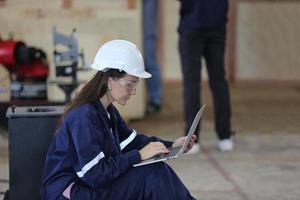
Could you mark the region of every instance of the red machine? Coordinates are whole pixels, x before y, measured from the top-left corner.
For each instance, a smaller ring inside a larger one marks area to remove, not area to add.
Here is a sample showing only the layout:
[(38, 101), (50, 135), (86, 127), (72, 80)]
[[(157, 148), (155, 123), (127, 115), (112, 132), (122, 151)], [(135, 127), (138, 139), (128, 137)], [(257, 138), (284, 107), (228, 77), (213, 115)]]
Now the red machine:
[(11, 80), (11, 99), (47, 99), (47, 78), (49, 73), (49, 69), (46, 54), (42, 50), (31, 47), (27, 47), (25, 43), (21, 41), (14, 41), (13, 39), (3, 40), (0, 37), (0, 63), (9, 71)]

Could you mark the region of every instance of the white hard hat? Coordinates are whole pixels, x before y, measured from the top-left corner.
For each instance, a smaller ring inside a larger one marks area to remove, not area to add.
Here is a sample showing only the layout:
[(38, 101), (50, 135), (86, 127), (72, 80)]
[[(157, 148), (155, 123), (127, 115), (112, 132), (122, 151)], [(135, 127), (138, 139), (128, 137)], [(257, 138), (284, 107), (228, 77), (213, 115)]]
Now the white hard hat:
[(98, 51), (95, 57), (94, 62), (90, 67), (94, 69), (100, 71), (106, 71), (109, 69), (119, 69), (120, 71), (124, 71), (128, 74), (138, 77), (143, 78), (149, 78), (153, 75), (145, 71), (145, 68), (143, 58), (140, 52), (136, 46), (132, 43), (128, 41), (124, 40), (112, 40), (105, 43)]

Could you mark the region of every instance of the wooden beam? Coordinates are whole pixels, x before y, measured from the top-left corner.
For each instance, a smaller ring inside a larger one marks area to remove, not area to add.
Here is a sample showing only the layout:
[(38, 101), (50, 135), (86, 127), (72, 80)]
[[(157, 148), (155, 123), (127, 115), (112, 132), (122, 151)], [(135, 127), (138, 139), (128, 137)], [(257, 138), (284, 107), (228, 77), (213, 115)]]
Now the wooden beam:
[(158, 41), (157, 48), (157, 55), (160, 68), (162, 79), (163, 77), (163, 68), (165, 65), (165, 59), (164, 48), (163, 50), (165, 40), (164, 39), (164, 34), (165, 28), (164, 30), (165, 25), (164, 22), (165, 17), (164, 12), (164, 4), (165, 0), (158, 0), (158, 23), (159, 29), (158, 38), (157, 43)]
[(229, 0), (229, 11), (228, 15), (227, 34), (226, 52), (225, 55), (225, 66), (227, 78), (229, 81), (234, 82), (236, 77), (235, 78), (235, 73), (236, 65), (235, 67), (236, 47), (236, 36), (237, 16), (237, 8), (238, 0)]
[(0, 7), (5, 7), (6, 3), (6, 0), (0, 0)]
[(68, 9), (72, 8), (73, 2), (72, 0), (62, 0), (62, 8), (64, 9)]
[(137, 0), (127, 0), (127, 5), (128, 9), (136, 9), (137, 5)]

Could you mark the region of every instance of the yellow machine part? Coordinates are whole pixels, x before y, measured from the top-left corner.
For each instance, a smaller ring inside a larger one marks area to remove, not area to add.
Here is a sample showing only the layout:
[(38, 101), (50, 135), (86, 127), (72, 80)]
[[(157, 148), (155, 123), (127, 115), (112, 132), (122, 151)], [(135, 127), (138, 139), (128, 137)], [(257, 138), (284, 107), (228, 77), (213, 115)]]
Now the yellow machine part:
[(10, 101), (11, 93), (10, 88), (11, 84), (9, 72), (7, 70), (4, 66), (0, 64), (0, 102), (8, 102)]

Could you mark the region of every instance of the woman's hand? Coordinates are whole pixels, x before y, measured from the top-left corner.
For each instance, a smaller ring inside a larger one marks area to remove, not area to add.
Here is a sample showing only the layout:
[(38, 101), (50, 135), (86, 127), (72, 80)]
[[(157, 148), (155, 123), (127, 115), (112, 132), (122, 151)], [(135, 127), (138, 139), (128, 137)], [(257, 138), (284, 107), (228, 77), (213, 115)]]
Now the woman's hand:
[(163, 143), (159, 142), (150, 142), (150, 143), (143, 147), (139, 152), (141, 156), (141, 159), (144, 160), (148, 159), (156, 155), (156, 154), (163, 153), (169, 153), (169, 151), (165, 146)]
[[(185, 137), (181, 137), (175, 140), (173, 144), (172, 143), (172, 147), (182, 146), (183, 145), (186, 138), (186, 135)], [(197, 139), (196, 135), (193, 135), (190, 140), (188, 144), (187, 148), (185, 152), (187, 152), (191, 149), (194, 144), (196, 139)]]

